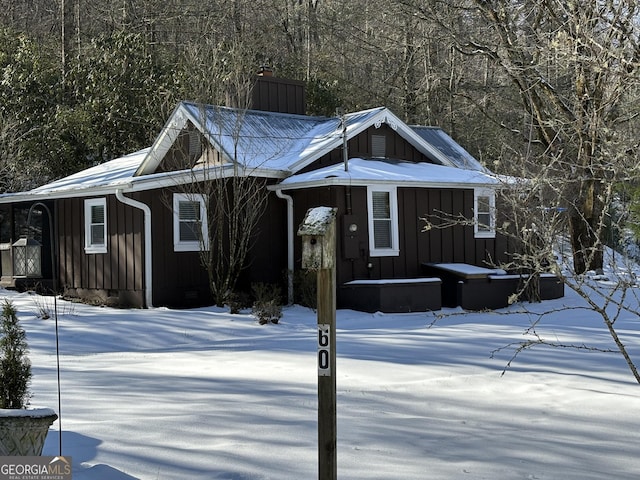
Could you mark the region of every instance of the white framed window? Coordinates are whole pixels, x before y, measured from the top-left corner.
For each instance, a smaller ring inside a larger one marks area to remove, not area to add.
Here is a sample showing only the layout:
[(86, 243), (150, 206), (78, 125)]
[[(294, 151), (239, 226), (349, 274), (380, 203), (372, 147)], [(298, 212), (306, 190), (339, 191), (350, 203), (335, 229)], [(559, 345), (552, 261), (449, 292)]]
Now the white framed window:
[(107, 253), (107, 223), (106, 198), (97, 198), (95, 199), (88, 199), (84, 201), (85, 241), (85, 253)]
[(397, 210), (397, 190), (395, 186), (385, 187), (385, 186), (368, 187), (367, 191), (369, 242), (370, 256), (399, 256), (398, 208)]
[(474, 232), (476, 238), (495, 238), (496, 213), (495, 210), (495, 191), (491, 189), (474, 189)]
[(173, 197), (174, 243), (174, 251), (195, 251), (208, 250), (208, 230), (206, 210), (206, 199), (205, 195), (199, 194), (180, 194), (176, 193)]

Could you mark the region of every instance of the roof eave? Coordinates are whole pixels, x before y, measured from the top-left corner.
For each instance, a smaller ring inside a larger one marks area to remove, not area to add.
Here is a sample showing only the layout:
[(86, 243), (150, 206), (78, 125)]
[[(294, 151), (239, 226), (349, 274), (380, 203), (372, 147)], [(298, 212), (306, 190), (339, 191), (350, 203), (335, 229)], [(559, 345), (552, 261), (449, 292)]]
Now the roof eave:
[[(232, 164), (226, 164), (222, 167), (213, 167), (210, 169), (203, 168), (183, 170), (169, 173), (155, 174), (138, 177), (133, 178), (129, 184), (129, 191), (133, 192), (150, 190), (169, 187), (186, 185), (190, 183), (197, 183), (216, 180), (224, 178), (231, 178), (238, 175), (237, 170)], [(283, 179), (290, 175), (290, 172), (280, 170), (258, 168), (249, 170), (241, 177), (255, 177), (276, 179)]]
[(149, 151), (134, 174), (134, 177), (147, 175), (154, 172), (167, 152), (171, 147), (186, 124), (189, 113), (181, 101), (176, 107), (151, 147)]
[(81, 187), (70, 189), (51, 191), (39, 193), (23, 192), (0, 195), (0, 204), (4, 204), (41, 201), (83, 197), (103, 196), (110, 194), (114, 194), (117, 189), (127, 188), (128, 183), (123, 183), (119, 184), (113, 184), (108, 186), (94, 187)]
[[(125, 193), (145, 191), (176, 186), (182, 186), (194, 182), (200, 182), (224, 178), (230, 178), (237, 174), (232, 165), (225, 165), (224, 168), (217, 167), (210, 169), (198, 169), (169, 172), (132, 177), (122, 182), (101, 186), (81, 187), (37, 193), (23, 192), (0, 195), (0, 204), (17, 203), (72, 198), (103, 196), (115, 194), (116, 190), (121, 190)], [(288, 171), (268, 169), (251, 169), (246, 176), (276, 179), (283, 179), (290, 175)]]
[(501, 184), (489, 182), (439, 182), (412, 180), (408, 181), (402, 180), (392, 180), (386, 179), (382, 180), (372, 179), (354, 179), (334, 177), (322, 179), (306, 181), (292, 184), (279, 184), (268, 186), (269, 190), (278, 191), (332, 186), (354, 186), (391, 185), (401, 187), (430, 188), (448, 188), (459, 189), (482, 188), (501, 188)]

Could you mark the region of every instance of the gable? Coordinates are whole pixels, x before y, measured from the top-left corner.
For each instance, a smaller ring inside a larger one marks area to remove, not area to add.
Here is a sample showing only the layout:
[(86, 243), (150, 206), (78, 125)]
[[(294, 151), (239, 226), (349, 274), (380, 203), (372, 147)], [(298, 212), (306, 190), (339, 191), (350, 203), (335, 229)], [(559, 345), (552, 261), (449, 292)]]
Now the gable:
[[(182, 102), (176, 109), (151, 148), (149, 154), (135, 174), (136, 176), (147, 175), (182, 167), (184, 162), (176, 162), (170, 158), (161, 169), (161, 165), (176, 143), (186, 141), (180, 137), (185, 130), (195, 129), (199, 131), (206, 147), (203, 151), (216, 152), (217, 163), (234, 163), (249, 170), (259, 169), (286, 172), (291, 164), (308, 155), (315, 156), (318, 149), (327, 142), (337, 123), (336, 119), (250, 110), (244, 110)], [(187, 146), (183, 144), (181, 149), (183, 155)]]
[[(440, 164), (431, 156), (426, 155), (411, 144), (396, 131), (387, 124), (383, 124), (379, 126), (372, 126), (355, 136), (349, 139), (347, 148), (349, 158), (379, 159), (384, 158), (390, 158), (412, 162), (422, 162)], [(308, 172), (344, 162), (342, 144), (340, 146), (300, 170), (296, 174)]]
[(187, 121), (186, 125), (176, 137), (173, 144), (169, 148), (161, 159), (156, 169), (156, 173), (170, 172), (190, 169), (198, 166), (213, 165), (220, 165), (228, 162), (219, 151), (214, 148), (207, 140), (200, 130), (194, 126), (192, 122)]
[(193, 162), (194, 158), (186, 154), (189, 148), (188, 140), (182, 136), (198, 131), (210, 152), (217, 152), (215, 161), (219, 163), (233, 162), (249, 170), (258, 169), (282, 172), (283, 176), (300, 171), (342, 146), (345, 133), (356, 152), (365, 152), (372, 157), (374, 152), (369, 147), (359, 144), (364, 141), (369, 146), (372, 137), (383, 136), (390, 139), (391, 150), (388, 156), (394, 155), (416, 161), (429, 161), (437, 164), (454, 166), (450, 159), (421, 138), (413, 129), (400, 120), (391, 112), (383, 107), (348, 114), (341, 117), (317, 117), (250, 110), (245, 110), (182, 102), (176, 109), (151, 148), (150, 152), (134, 175), (138, 176), (192, 167), (193, 163), (183, 161), (180, 156), (187, 157)]
[[(343, 117), (346, 126), (337, 118), (338, 124), (330, 135), (331, 141), (323, 145), (324, 149), (317, 149), (315, 158), (308, 156), (290, 165), (290, 172), (297, 173), (332, 164), (333, 160), (326, 160), (336, 158), (337, 150), (342, 150), (344, 134), (347, 135), (349, 156), (376, 157), (373, 147), (373, 139), (376, 135), (383, 136), (391, 141), (386, 151), (386, 157), (392, 157), (396, 155), (402, 159), (408, 159), (414, 161), (428, 161), (436, 164), (448, 166), (456, 166), (447, 156), (424, 140), (409, 126), (403, 122), (385, 107), (383, 107), (348, 114)], [(316, 165), (310, 165), (320, 159)], [(323, 155), (328, 157), (321, 159)]]

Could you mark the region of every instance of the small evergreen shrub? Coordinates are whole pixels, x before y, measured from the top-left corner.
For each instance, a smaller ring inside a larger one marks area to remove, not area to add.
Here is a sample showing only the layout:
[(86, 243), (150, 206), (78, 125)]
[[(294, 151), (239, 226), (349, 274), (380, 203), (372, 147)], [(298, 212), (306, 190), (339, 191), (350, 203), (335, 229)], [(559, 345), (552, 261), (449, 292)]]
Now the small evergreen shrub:
[(31, 366), (28, 356), (28, 345), (26, 339), (26, 333), (19, 323), (16, 310), (12, 303), (5, 301), (2, 310), (2, 323), (0, 329), (0, 408), (9, 409), (21, 409), (27, 407), (30, 397), (29, 386), (31, 379)]
[(226, 303), (228, 306), (231, 314), (239, 314), (241, 310), (252, 307), (251, 299), (249, 294), (245, 292), (228, 292), (226, 299)]
[(281, 290), (279, 286), (275, 284), (257, 283), (252, 285), (252, 289), (254, 294), (255, 300), (252, 309), (252, 313), (258, 320), (261, 325), (272, 323), (277, 324), (282, 316), (281, 294)]

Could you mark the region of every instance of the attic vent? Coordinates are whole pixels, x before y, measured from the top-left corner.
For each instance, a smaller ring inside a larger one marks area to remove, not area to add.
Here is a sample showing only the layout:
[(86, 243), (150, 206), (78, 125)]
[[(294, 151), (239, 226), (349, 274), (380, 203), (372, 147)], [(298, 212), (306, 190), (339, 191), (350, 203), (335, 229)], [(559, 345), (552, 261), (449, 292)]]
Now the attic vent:
[(371, 153), (372, 157), (386, 157), (386, 137), (383, 135), (372, 135), (371, 139), (372, 143), (371, 148)]
[(198, 159), (202, 153), (202, 143), (200, 133), (196, 130), (190, 130), (189, 133), (189, 159), (192, 160)]

